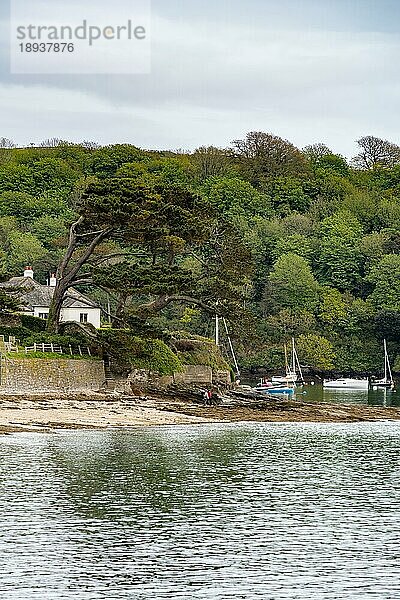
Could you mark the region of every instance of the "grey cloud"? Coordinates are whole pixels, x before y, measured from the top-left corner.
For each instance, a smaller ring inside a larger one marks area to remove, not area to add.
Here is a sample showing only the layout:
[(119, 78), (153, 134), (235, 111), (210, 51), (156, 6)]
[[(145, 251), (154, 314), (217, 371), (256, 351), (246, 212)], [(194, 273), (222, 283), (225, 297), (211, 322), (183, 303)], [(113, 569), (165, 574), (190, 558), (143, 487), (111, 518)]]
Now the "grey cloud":
[[(357, 32), (272, 30), (268, 21), (249, 26), (231, 22), (224, 28), (208, 14), (206, 18), (196, 21), (155, 16), (153, 33), (153, 69), (151, 75), (113, 76), (7, 76), (5, 64), (1, 88), (6, 95), (19, 94), (26, 98), (27, 109), (8, 107), (7, 132), (14, 127), (20, 141), (57, 135), (77, 139), (94, 138), (104, 142), (131, 141), (147, 147), (194, 147), (205, 142), (225, 145), (249, 129), (266, 129), (288, 137), (300, 145), (322, 139), (343, 153), (352, 154), (354, 137), (369, 132), (394, 138), (399, 124), (396, 107), (399, 99), (397, 60), (400, 49), (400, 37), (396, 34)], [(63, 92), (58, 108), (49, 107), (50, 97)], [(36, 89), (35, 101), (41, 105), (29, 104), (29, 96)], [(79, 109), (78, 94), (85, 97), (84, 108)], [(30, 121), (20, 126), (22, 112)], [(387, 108), (381, 111), (382, 98)]]

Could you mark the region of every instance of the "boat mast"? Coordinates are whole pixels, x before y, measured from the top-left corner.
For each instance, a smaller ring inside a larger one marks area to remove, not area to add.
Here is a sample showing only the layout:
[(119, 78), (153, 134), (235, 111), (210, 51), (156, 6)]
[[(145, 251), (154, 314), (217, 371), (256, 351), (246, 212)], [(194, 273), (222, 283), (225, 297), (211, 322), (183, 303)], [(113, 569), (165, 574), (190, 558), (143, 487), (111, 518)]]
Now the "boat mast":
[(288, 377), (290, 371), (288, 361), (287, 349), (286, 342), (284, 344), (285, 365), (286, 374)]
[(387, 381), (387, 373), (389, 376), (389, 383), (393, 386), (394, 383), (391, 368), (388, 354), (387, 350), (387, 346), (386, 339), (384, 339), (385, 362), (385, 381)]
[(295, 341), (293, 336), (292, 338), (292, 361), (290, 369), (291, 369), (291, 373), (294, 375), (296, 372), (296, 360)]
[(304, 383), (304, 379), (300, 363), (297, 352), (295, 346), (294, 338), (292, 338), (293, 350), (293, 362), (294, 366), (293, 371), (296, 372), (296, 365), (300, 376), (300, 379), (301, 383)]
[(385, 384), (387, 381), (387, 366), (388, 362), (387, 351), (386, 339), (383, 340), (384, 348), (384, 378)]
[(217, 313), (215, 316), (215, 343), (218, 347), (219, 345), (219, 317)]
[(235, 367), (237, 377), (240, 377), (240, 371), (239, 367), (234, 350), (227, 326), (226, 320), (227, 319), (223, 318), (223, 322), (228, 341)]

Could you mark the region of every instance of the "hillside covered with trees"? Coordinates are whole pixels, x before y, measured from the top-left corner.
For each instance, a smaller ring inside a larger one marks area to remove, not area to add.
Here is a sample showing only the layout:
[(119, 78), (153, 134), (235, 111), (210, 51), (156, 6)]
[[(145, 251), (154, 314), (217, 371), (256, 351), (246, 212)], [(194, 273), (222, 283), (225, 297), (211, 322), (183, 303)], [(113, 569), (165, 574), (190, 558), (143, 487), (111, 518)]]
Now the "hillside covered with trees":
[[(112, 320), (112, 327), (147, 340), (162, 340), (172, 347), (178, 331), (191, 336), (211, 336), (215, 311), (226, 317), (242, 366), (276, 368), (283, 365), (283, 343), (294, 335), (302, 363), (317, 369), (375, 373), (382, 368), (382, 338), (388, 339), (389, 354), (400, 372), (400, 146), (371, 136), (358, 139), (359, 153), (349, 162), (320, 143), (300, 150), (287, 141), (268, 133), (252, 132), (228, 148), (202, 147), (191, 153), (143, 150), (132, 145), (99, 146), (91, 143), (76, 144), (50, 139), (39, 147), (16, 148), (10, 140), (0, 140), (0, 280), (21, 274), (27, 263), (34, 266), (36, 279), (44, 283), (50, 273), (57, 270), (58, 282), (47, 328), (50, 336), (58, 333), (58, 314), (64, 295), (72, 284), (102, 303), (105, 321)], [(2, 293), (0, 300), (2, 310), (10, 310), (14, 303)]]

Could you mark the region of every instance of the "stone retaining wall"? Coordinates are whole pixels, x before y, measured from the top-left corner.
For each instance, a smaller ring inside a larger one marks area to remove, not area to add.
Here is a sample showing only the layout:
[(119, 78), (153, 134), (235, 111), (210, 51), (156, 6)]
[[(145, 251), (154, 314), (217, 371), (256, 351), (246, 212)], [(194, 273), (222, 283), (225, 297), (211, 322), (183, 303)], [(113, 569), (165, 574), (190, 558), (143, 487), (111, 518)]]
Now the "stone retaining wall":
[(2, 357), (1, 361), (0, 384), (0, 392), (17, 393), (91, 391), (98, 390), (104, 386), (105, 378), (103, 361), (86, 359), (79, 360), (67, 359), (15, 359)]
[(213, 380), (213, 373), (211, 367), (206, 366), (202, 365), (184, 365), (184, 371), (174, 373), (174, 383), (193, 384), (212, 384)]
[(213, 372), (210, 367), (202, 365), (184, 365), (184, 370), (181, 372), (176, 372), (172, 375), (161, 376), (155, 373), (150, 373), (145, 370), (136, 369), (132, 370), (126, 378), (119, 378), (107, 382), (107, 387), (119, 391), (123, 391), (140, 395), (145, 391), (148, 386), (167, 387), (172, 384), (183, 384), (205, 386), (207, 387), (213, 384), (230, 385), (230, 371), (221, 371)]

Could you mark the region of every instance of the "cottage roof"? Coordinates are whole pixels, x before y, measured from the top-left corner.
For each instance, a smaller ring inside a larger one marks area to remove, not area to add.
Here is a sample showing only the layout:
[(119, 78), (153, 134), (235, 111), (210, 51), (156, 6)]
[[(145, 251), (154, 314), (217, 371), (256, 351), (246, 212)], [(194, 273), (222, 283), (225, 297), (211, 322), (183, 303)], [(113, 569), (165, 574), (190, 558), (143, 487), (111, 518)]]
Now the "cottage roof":
[[(48, 308), (51, 303), (55, 288), (53, 287), (40, 284), (30, 277), (25, 277), (13, 277), (8, 282), (0, 283), (0, 287), (7, 288), (14, 288), (19, 291), (19, 298), (24, 309), (33, 311), (34, 307), (39, 307)], [(93, 308), (99, 308), (99, 305), (80, 292), (73, 288), (69, 288), (64, 299), (63, 308), (80, 308), (84, 309)]]

